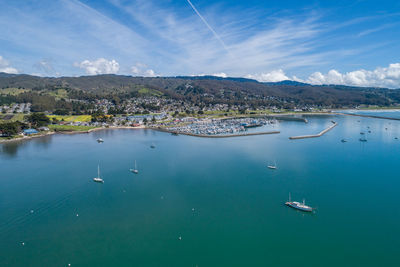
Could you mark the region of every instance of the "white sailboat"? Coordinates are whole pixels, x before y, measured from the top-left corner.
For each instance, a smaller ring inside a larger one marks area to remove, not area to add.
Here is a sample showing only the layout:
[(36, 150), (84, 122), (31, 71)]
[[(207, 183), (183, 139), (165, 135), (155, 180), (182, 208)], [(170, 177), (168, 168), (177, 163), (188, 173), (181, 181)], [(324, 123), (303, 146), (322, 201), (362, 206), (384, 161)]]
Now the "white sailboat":
[(130, 169), (131, 172), (135, 174), (138, 174), (139, 171), (138, 171), (136, 163), (136, 161), (135, 159), (134, 169)]
[(101, 177), (100, 179), (100, 169), (98, 164), (98, 176), (94, 178), (93, 179), (94, 182), (100, 183), (104, 183), (104, 181)]
[(267, 167), (270, 169), (276, 170), (277, 168), (276, 162), (274, 162), (274, 165), (268, 165)]

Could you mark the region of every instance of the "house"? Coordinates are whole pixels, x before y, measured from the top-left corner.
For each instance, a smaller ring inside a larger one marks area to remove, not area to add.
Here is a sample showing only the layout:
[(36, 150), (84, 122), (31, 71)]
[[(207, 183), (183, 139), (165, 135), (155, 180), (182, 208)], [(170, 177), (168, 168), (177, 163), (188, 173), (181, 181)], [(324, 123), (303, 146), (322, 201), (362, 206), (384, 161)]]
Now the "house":
[(27, 135), (37, 134), (39, 132), (35, 129), (27, 129), (23, 130), (23, 132), (26, 136)]

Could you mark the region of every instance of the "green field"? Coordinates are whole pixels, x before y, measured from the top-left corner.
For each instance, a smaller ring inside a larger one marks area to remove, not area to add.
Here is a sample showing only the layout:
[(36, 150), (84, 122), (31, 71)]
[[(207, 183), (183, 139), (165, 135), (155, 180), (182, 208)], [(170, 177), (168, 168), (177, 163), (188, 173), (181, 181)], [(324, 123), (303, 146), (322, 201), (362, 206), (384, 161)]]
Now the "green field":
[(143, 88), (139, 90), (139, 94), (146, 95), (158, 96), (162, 96), (163, 94), (163, 93), (157, 90), (145, 88)]
[(81, 115), (77, 116), (63, 115), (48, 115), (48, 116), (50, 119), (55, 118), (60, 121), (62, 120), (68, 122), (90, 122), (92, 117), (90, 116), (92, 115)]
[(49, 125), (48, 128), (53, 131), (87, 131), (95, 128), (97, 127), (87, 126), (82, 126), (64, 125)]
[(20, 121), (20, 122), (24, 121), (24, 118), (25, 114), (19, 113), (17, 114), (0, 114), (0, 122), (11, 122)]
[(30, 89), (26, 89), (12, 88), (3, 88), (5, 89), (0, 89), (0, 95), (16, 95), (26, 92), (30, 91)]

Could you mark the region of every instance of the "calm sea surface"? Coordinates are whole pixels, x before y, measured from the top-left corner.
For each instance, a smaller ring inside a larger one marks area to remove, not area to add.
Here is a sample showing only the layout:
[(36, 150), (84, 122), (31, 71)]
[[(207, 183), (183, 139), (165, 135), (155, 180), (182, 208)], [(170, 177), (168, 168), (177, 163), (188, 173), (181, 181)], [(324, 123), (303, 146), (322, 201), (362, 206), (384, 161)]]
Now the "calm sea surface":
[[(400, 138), (400, 121), (394, 121), (353, 117), (311, 116), (308, 123), (286, 121), (263, 130), (279, 129), (281, 134), (218, 139), (177, 136), (149, 130), (106, 130), (86, 134), (49, 136), (24, 142), (0, 145), (0, 266), (110, 266), (400, 266)], [(306, 199), (306, 203), (318, 209), (314, 214), (307, 214), (285, 207), (289, 192), (294, 200)], [(288, 136), (318, 133), (331, 124), (332, 119), (340, 124), (321, 138), (298, 140), (289, 140)], [(99, 162), (104, 184), (96, 184), (91, 179), (96, 176)], [(140, 172), (137, 176), (129, 172), (136, 160)], [(265, 166), (276, 161), (278, 170), (270, 170)], [(368, 142), (359, 142), (360, 132), (365, 132)], [(98, 144), (96, 138), (103, 138), (106, 142)], [(348, 139), (348, 143), (340, 143), (342, 138)], [(152, 143), (156, 145), (155, 149), (149, 148)], [(389, 112), (388, 116), (400, 114)]]

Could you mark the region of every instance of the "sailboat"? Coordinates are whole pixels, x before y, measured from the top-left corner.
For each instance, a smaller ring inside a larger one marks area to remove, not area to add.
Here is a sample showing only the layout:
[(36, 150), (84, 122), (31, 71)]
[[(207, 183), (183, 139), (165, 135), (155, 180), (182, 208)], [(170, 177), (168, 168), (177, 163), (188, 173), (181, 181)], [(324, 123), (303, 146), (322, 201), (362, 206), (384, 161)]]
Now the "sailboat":
[(301, 203), (294, 201), (292, 203), (291, 198), (290, 192), (289, 195), (289, 201), (288, 201), (284, 204), (295, 209), (307, 212), (311, 212), (315, 209), (309, 206), (305, 205), (305, 201), (304, 198), (302, 203)]
[(267, 167), (270, 169), (276, 170), (277, 168), (276, 162), (274, 162), (274, 165), (268, 165)]
[(94, 182), (100, 183), (104, 183), (104, 181), (101, 177), (100, 179), (100, 169), (98, 164), (98, 176), (94, 178), (93, 179)]
[(131, 172), (135, 174), (138, 174), (138, 169), (137, 168), (136, 161), (135, 159), (134, 169), (130, 169)]

